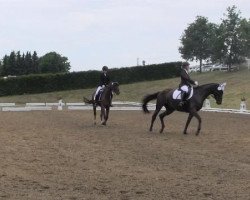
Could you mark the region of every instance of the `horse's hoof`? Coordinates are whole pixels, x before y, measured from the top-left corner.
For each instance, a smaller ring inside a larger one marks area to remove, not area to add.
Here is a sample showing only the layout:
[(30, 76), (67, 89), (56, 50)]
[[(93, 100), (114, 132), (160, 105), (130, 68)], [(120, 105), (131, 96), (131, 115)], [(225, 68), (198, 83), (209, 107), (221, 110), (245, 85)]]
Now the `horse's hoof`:
[(198, 129), (197, 133), (196, 131), (196, 136), (198, 136), (200, 132), (200, 129)]
[(161, 127), (160, 133), (162, 133), (165, 127), (165, 125), (162, 129)]
[(188, 132), (183, 132), (184, 135), (188, 134), (186, 133)]
[(100, 124), (106, 126), (106, 124), (107, 123), (103, 122)]

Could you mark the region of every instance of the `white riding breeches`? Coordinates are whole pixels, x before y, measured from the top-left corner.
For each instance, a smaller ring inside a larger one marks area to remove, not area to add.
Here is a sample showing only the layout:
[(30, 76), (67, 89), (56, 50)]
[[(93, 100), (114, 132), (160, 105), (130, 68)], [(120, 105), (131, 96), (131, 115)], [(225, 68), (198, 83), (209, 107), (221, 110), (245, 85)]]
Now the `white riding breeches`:
[(96, 96), (101, 89), (105, 87), (106, 86), (98, 86), (95, 93), (94, 98), (95, 101)]
[(188, 86), (187, 85), (183, 85), (180, 89), (185, 92), (188, 93)]

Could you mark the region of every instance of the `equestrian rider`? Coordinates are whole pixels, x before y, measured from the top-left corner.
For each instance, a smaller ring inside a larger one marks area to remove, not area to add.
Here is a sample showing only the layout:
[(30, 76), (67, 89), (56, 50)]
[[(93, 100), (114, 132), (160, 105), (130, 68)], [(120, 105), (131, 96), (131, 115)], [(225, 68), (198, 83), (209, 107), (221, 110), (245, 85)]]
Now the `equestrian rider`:
[(110, 82), (110, 78), (108, 74), (108, 68), (107, 66), (103, 66), (102, 68), (102, 72), (100, 76), (100, 81), (95, 94), (94, 96), (94, 100), (96, 100), (96, 97), (100, 90), (105, 88)]
[(185, 101), (185, 99), (190, 90), (193, 84), (194, 85), (198, 85), (198, 82), (196, 81), (194, 81), (190, 78), (189, 73), (189, 64), (188, 62), (184, 62), (183, 64), (182, 62), (182, 67), (180, 77), (181, 75), (181, 82), (179, 86), (179, 88), (181, 92), (181, 100), (179, 104), (179, 106), (180, 106), (184, 105)]

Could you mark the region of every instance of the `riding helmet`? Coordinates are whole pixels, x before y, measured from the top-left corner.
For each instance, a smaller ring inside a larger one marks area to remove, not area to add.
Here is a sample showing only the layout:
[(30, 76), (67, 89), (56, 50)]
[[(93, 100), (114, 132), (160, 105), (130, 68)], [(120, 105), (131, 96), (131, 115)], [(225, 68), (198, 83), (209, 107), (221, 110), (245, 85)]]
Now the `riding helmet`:
[(102, 71), (108, 71), (108, 67), (107, 66), (103, 66), (102, 69)]
[(186, 68), (186, 67), (190, 65), (188, 62), (183, 62), (182, 65), (182, 67)]

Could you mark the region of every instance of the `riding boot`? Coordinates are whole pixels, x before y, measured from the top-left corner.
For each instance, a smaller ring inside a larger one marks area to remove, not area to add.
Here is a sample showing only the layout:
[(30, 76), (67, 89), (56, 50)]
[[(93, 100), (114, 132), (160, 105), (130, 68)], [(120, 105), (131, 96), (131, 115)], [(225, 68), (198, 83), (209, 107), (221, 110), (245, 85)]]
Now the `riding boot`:
[(96, 90), (93, 98), (94, 102), (93, 103), (97, 106), (99, 101), (100, 100), (96, 98), (99, 98), (98, 95), (100, 91), (102, 88), (100, 85)]
[(185, 92), (183, 91), (182, 90), (180, 96), (181, 98), (181, 102), (180, 100), (179, 106), (183, 106), (185, 103)]

